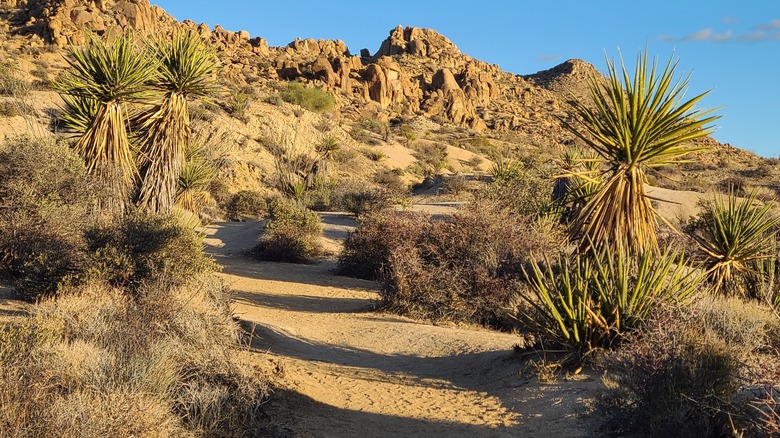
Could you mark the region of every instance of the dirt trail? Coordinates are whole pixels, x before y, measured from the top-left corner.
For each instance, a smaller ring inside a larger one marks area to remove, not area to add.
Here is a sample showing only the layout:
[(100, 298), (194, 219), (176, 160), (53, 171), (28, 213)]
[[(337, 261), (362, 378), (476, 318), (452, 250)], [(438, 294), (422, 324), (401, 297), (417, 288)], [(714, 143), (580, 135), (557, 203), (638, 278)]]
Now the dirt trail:
[[(281, 369), (283, 386), (269, 404), (268, 414), (279, 424), (280, 435), (321, 437), (442, 436), (497, 437), (507, 436), (562, 437), (592, 436), (588, 421), (580, 417), (599, 382), (598, 377), (584, 375), (544, 386), (511, 350), (519, 337), (472, 327), (438, 326), (373, 311), (378, 296), (375, 283), (332, 275), (333, 260), (310, 266), (260, 262), (244, 258), (240, 252), (254, 244), (263, 227), (257, 222), (214, 224), (207, 229), (209, 250), (224, 267), (222, 275), (234, 292), (234, 311), (257, 336), (253, 351), (245, 356), (263, 367)], [(331, 246), (336, 246), (355, 225), (348, 215), (324, 213), (325, 236)]]

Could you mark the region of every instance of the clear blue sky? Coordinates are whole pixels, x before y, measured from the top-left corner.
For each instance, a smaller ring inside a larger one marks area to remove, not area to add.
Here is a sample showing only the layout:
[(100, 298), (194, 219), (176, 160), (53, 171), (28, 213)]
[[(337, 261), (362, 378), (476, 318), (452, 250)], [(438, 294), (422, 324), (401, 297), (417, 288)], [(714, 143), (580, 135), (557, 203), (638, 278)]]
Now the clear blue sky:
[(373, 53), (396, 25), (432, 28), (449, 38), (464, 53), (487, 62), (499, 64), (504, 70), (519, 74), (528, 74), (550, 68), (570, 58), (578, 58), (594, 64), (602, 73), (605, 68), (604, 56), (616, 57), (619, 49), (631, 64), (639, 51), (646, 47), (664, 62), (673, 54), (680, 59), (681, 72), (692, 73), (690, 93), (714, 90), (701, 104), (708, 108), (723, 106), (714, 138), (768, 157), (780, 157), (780, 3), (776, 0), (713, 0), (709, 1), (655, 0), (650, 2), (601, 0), (561, 0), (549, 2), (515, 0), (483, 1), (433, 1), (415, 0), (327, 2), (304, 0), (286, 2), (258, 0), (150, 0), (180, 20), (189, 19), (212, 26), (219, 24), (230, 31), (247, 30), (254, 36), (264, 37), (273, 46), (285, 45), (296, 38), (342, 39), (354, 54), (367, 47)]

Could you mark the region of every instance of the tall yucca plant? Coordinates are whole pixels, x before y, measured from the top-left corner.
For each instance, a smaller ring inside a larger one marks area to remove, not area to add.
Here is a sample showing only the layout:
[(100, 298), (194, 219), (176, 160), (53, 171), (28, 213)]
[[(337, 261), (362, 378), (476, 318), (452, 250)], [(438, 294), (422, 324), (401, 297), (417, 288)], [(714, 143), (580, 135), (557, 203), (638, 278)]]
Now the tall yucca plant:
[(716, 291), (734, 293), (740, 295), (751, 295), (750, 291), (756, 288), (751, 286), (762, 283), (765, 271), (763, 262), (776, 256), (775, 233), (771, 231), (780, 221), (780, 216), (772, 214), (773, 204), (769, 203), (762, 205), (757, 201), (755, 192), (750, 193), (744, 198), (740, 199), (732, 192), (727, 196), (716, 196), (701, 216), (700, 232), (694, 235), (707, 257), (707, 275)]
[(111, 197), (104, 206), (111, 209), (121, 210), (124, 206), (137, 173), (128, 136), (128, 103), (141, 99), (152, 72), (150, 63), (144, 53), (137, 49), (135, 40), (130, 34), (120, 36), (111, 41), (105, 41), (89, 35), (85, 47), (70, 47), (69, 68), (56, 85), (66, 104), (63, 110), (65, 124), (80, 135), (74, 147), (75, 151), (85, 160), (88, 171), (107, 181), (112, 189)]
[(606, 81), (590, 80), (591, 103), (575, 101), (574, 107), (581, 122), (571, 130), (595, 150), (608, 166), (604, 176), (605, 182), (583, 207), (573, 223), (572, 232), (591, 245), (604, 245), (611, 247), (623, 242), (632, 251), (657, 247), (656, 227), (657, 215), (645, 191), (647, 169), (681, 162), (683, 156), (698, 149), (689, 145), (692, 140), (710, 134), (713, 130), (711, 123), (719, 117), (712, 115), (712, 110), (700, 110), (693, 108), (708, 92), (683, 101), (689, 78), (675, 79), (677, 63), (671, 58), (662, 72), (658, 68), (657, 59), (649, 64), (647, 52), (639, 55), (633, 78), (622, 61), (619, 70), (614, 62), (607, 60), (608, 76)]
[(204, 44), (200, 37), (190, 31), (176, 31), (170, 40), (162, 38), (152, 41), (149, 56), (159, 61), (159, 71), (154, 82), (154, 87), (161, 95), (161, 100), (139, 118), (142, 135), (140, 161), (142, 180), (139, 195), (139, 204), (150, 211), (161, 213), (170, 212), (176, 194), (178, 181), (184, 166), (185, 151), (190, 140), (191, 134), (188, 99), (204, 98), (216, 92), (217, 88), (213, 78), (217, 65), (216, 57), (213, 51)]

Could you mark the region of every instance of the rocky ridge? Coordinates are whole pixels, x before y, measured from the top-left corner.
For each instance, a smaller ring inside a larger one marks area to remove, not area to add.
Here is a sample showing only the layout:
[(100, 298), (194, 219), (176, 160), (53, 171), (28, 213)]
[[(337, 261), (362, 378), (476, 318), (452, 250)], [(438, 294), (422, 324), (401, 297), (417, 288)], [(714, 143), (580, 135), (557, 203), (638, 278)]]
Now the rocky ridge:
[[(433, 30), (399, 26), (391, 30), (374, 54), (364, 48), (354, 55), (342, 40), (296, 39), (285, 46), (273, 47), (266, 40), (243, 31), (235, 32), (187, 20), (179, 22), (148, 0), (0, 0), (0, 30), (28, 52), (36, 50), (59, 51), (70, 43), (82, 43), (88, 29), (100, 34), (132, 30), (142, 33), (164, 33), (179, 27), (190, 29), (198, 33), (216, 49), (222, 64), (220, 72), (223, 82), (236, 89), (251, 84), (253, 88), (272, 94), (284, 81), (297, 80), (328, 90), (336, 99), (337, 110), (332, 116), (349, 122), (368, 117), (387, 120), (416, 121), (461, 129), (464, 135), (486, 135), (494, 138), (510, 132), (519, 147), (534, 146), (543, 150), (574, 143), (574, 138), (563, 126), (572, 120), (568, 102), (574, 97), (587, 97), (589, 79), (601, 77), (591, 64), (574, 58), (546, 71), (523, 76), (503, 71), (499, 66), (480, 61), (462, 53), (449, 39)], [(53, 60), (50, 66), (54, 75), (63, 64)], [(718, 154), (733, 152), (733, 148), (722, 147)], [(720, 145), (709, 137), (703, 141), (709, 145)], [(20, 58), (17, 62), (24, 65), (28, 61)]]
[[(223, 64), (222, 75), (239, 87), (248, 83), (270, 84), (282, 80), (299, 80), (313, 83), (330, 91), (346, 114), (358, 114), (371, 110), (388, 118), (422, 116), (438, 122), (478, 131), (518, 131), (540, 142), (561, 144), (570, 140), (559, 119), (566, 118), (565, 103), (572, 81), (580, 83), (596, 70), (581, 61), (576, 73), (558, 66), (544, 74), (545, 81), (504, 72), (500, 68), (462, 54), (450, 40), (430, 29), (395, 27), (373, 56), (366, 48), (354, 56), (342, 41), (298, 39), (282, 47), (269, 47), (267, 41), (259, 37), (252, 38), (247, 31), (233, 32), (186, 20), (181, 23), (147, 0), (3, 0), (0, 4), (10, 14), (13, 33), (27, 36), (33, 44), (49, 44), (59, 47), (82, 43), (88, 28), (99, 34), (126, 29), (161, 32), (180, 26), (197, 31), (217, 49)], [(566, 80), (554, 80), (562, 76), (571, 77)]]

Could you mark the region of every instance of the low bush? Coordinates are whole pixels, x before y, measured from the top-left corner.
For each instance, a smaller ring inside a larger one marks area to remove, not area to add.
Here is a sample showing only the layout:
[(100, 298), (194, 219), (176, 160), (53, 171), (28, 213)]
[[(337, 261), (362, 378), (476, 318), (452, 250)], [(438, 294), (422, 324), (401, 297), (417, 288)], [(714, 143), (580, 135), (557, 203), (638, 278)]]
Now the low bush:
[(704, 437), (738, 436), (755, 437), (775, 436), (780, 430), (780, 409), (777, 391), (780, 356), (777, 336), (780, 322), (769, 310), (755, 303), (744, 302), (738, 299), (709, 299), (692, 308), (667, 308), (659, 310), (649, 321), (645, 331), (615, 353), (607, 363), (614, 388), (603, 401), (609, 420), (605, 429), (612, 435), (687, 437), (691, 436)]
[(202, 237), (197, 235), (192, 229), (184, 225), (175, 216), (160, 216), (137, 212), (126, 217), (117, 224), (93, 228), (86, 233), (90, 251), (91, 263), (85, 275), (90, 279), (104, 281), (116, 287), (121, 287), (136, 293), (145, 284), (154, 283), (169, 287), (181, 286), (195, 276), (216, 268), (214, 262), (203, 253)]
[(92, 204), (99, 186), (88, 177), (83, 163), (66, 145), (47, 140), (35, 140), (23, 137), (6, 142), (0, 149), (0, 275), (10, 281), (20, 295), (32, 299), (40, 295), (53, 293), (64, 279), (79, 272), (85, 258), (85, 244), (82, 231), (93, 221)]
[(494, 181), (475, 193), (476, 198), (482, 200), (499, 204), (518, 214), (528, 216), (537, 216), (550, 210), (553, 205), (551, 197), (553, 186), (552, 179), (531, 169), (525, 168), (518, 164), (506, 164), (499, 170), (494, 170)]
[(313, 212), (289, 201), (276, 199), (270, 203), (269, 212), (269, 220), (265, 228), (265, 232), (260, 241), (249, 253), (260, 260), (295, 263), (309, 263), (323, 252), (319, 241), (322, 231), (321, 223), (318, 216)]
[(268, 212), (268, 207), (265, 198), (260, 192), (248, 190), (245, 190), (234, 193), (225, 207), (228, 217), (232, 221), (241, 221), (247, 218), (258, 220), (264, 218)]
[(297, 105), (307, 110), (319, 113), (331, 110), (335, 104), (334, 98), (328, 92), (316, 87), (306, 87), (303, 83), (291, 81), (287, 83), (286, 87), (280, 91), (281, 99), (289, 103)]
[(347, 191), (339, 194), (339, 204), (342, 208), (358, 217), (369, 215), (377, 214), (389, 209), (392, 205), (392, 197), (390, 192), (382, 189), (364, 188)]
[(337, 269), (340, 274), (379, 279), (382, 283), (381, 295), (384, 306), (389, 310), (418, 317), (469, 322), (490, 326), (503, 327), (510, 325), (508, 315), (518, 300), (517, 293), (522, 276), (520, 266), (532, 256), (557, 252), (557, 245), (545, 236), (537, 235), (527, 219), (489, 205), (477, 205), (446, 220), (435, 220), (425, 215), (394, 213), (364, 219), (357, 231), (348, 238)]
[(238, 346), (239, 330), (229, 313), (220, 285), (213, 280), (201, 279), (183, 288), (171, 289), (157, 285), (146, 289), (135, 300), (119, 290), (93, 285), (65, 291), (56, 299), (45, 300), (33, 308), (33, 316), (18, 325), (0, 329), (0, 429), (7, 436), (257, 436), (263, 431), (261, 405), (268, 397), (269, 390), (266, 378), (236, 359), (234, 349)]
[(30, 92), (32, 88), (30, 82), (20, 77), (18, 69), (14, 66), (13, 62), (7, 61), (0, 65), (0, 95), (9, 96), (19, 98), (27, 96)]

